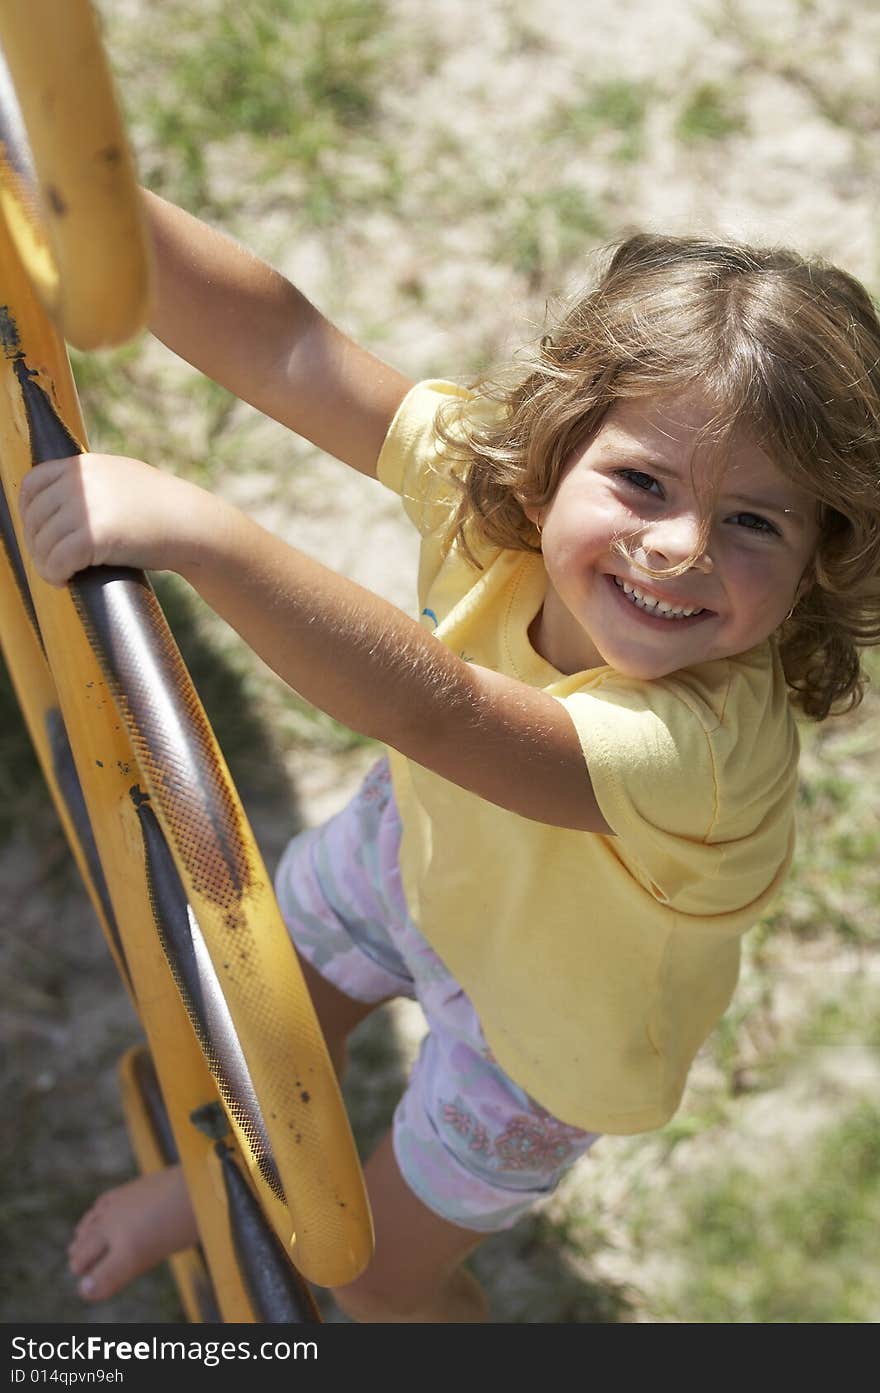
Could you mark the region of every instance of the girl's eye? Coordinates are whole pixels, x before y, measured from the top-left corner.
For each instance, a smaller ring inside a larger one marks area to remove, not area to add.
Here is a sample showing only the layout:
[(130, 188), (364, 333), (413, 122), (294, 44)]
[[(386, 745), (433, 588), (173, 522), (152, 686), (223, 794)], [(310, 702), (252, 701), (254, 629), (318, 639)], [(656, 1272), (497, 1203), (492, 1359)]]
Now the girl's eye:
[(643, 492), (650, 492), (655, 488), (659, 490), (660, 486), (657, 480), (649, 474), (635, 469), (622, 469), (617, 472), (624, 480)]
[(769, 536), (774, 535), (779, 535), (778, 529), (765, 518), (750, 512), (742, 512), (732, 516), (732, 521), (750, 531)]

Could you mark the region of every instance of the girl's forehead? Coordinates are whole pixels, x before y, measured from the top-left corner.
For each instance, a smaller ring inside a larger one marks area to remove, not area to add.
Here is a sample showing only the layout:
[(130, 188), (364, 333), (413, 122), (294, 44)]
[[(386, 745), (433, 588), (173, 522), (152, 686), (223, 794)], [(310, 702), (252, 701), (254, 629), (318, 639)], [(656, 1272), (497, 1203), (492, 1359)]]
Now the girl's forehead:
[[(692, 391), (678, 396), (649, 397), (616, 401), (610, 408), (593, 438), (592, 444), (605, 453), (623, 450), (662, 468), (693, 468), (698, 474), (708, 469), (714, 475), (718, 474), (719, 450), (711, 435), (711, 427), (718, 422), (718, 412), (702, 394)], [(723, 452), (724, 471), (753, 469), (762, 474), (784, 475), (746, 426), (734, 429), (724, 441)]]
[[(679, 394), (642, 397), (616, 400), (607, 412), (597, 435), (610, 439), (621, 437), (659, 452), (678, 455), (684, 450), (691, 454), (700, 442), (700, 436), (717, 418), (717, 410), (703, 394), (694, 389)], [(756, 442), (750, 441), (753, 447), (757, 448)], [(743, 431), (743, 444), (747, 437)]]

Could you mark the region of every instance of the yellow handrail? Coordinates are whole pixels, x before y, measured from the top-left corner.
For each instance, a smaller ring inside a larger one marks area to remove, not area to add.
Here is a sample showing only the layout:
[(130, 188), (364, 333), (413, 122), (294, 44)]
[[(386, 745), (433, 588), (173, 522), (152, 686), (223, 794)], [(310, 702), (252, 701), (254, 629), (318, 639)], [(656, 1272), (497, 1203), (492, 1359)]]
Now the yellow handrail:
[[(0, 636), (12, 677), (55, 801), (112, 951), (144, 1024), (224, 1320), (264, 1320), (252, 1290), (245, 1291), (236, 1260), (235, 1194), (243, 1193), (228, 1166), (236, 1166), (298, 1271), (322, 1286), (344, 1285), (362, 1271), (372, 1251), (372, 1228), (360, 1168), (332, 1065), (263, 864), (212, 731), (151, 589), (141, 573), (95, 568), (58, 590), (41, 582), (20, 545), (17, 497), (23, 475), (42, 460), (88, 447), (60, 329), (81, 347), (117, 341), (137, 329), (146, 311), (148, 265), (133, 166), (126, 147), (105, 187), (93, 154), (125, 145), (90, 5), (84, 0), (0, 5), (0, 32), (17, 91), (38, 77), (44, 103), (22, 102), (41, 199), (29, 192), (28, 156), (14, 111), (0, 131), (0, 342), (0, 524)], [(104, 208), (112, 182), (125, 215), (102, 218), (100, 262), (111, 296), (81, 242), (95, 207)], [(233, 1148), (218, 1161), (216, 1144), (190, 1121), (221, 1099)], [(63, 146), (70, 167), (61, 183), (54, 133), (64, 125), (62, 101), (92, 105), (92, 114), (71, 121)], [(71, 85), (68, 69), (87, 54), (89, 81)], [(50, 208), (46, 232), (34, 209)]]

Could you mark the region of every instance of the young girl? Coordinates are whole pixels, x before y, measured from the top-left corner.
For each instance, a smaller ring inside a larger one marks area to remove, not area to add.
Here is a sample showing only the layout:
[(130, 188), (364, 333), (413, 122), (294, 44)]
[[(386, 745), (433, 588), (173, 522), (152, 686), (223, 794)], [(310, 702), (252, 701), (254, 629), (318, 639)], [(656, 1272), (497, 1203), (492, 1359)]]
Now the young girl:
[[(865, 290), (842, 271), (783, 252), (648, 235), (628, 239), (511, 387), (472, 393), (446, 382), (413, 384), (341, 335), (281, 276), (172, 206), (148, 196), (159, 274), (154, 331), (176, 351), (261, 410), (397, 492), (421, 536), (418, 622), (290, 548), (226, 502), (138, 461), (89, 455), (40, 464), (21, 489), (25, 535), (42, 576), (57, 585), (88, 564), (175, 569), (303, 696), (390, 751), (342, 814), (291, 843), (278, 869), (277, 893), (338, 1069), (348, 1033), (379, 1003), (399, 993), (420, 1000), (430, 1029), (388, 1135), (364, 1168), (376, 1226), (376, 1258), (336, 1299), (355, 1320), (485, 1320), (484, 1295), (460, 1263), (486, 1234), (512, 1225), (603, 1132), (631, 1134), (664, 1125), (678, 1106), (693, 1057), (727, 1006), (736, 982), (740, 939), (781, 886), (791, 859), (797, 754), (795, 708), (818, 720), (861, 694), (857, 646), (880, 638), (880, 326)], [(82, 1221), (70, 1250), (84, 1297), (99, 1300), (195, 1234), (182, 1177), (175, 1170), (111, 1191)]]

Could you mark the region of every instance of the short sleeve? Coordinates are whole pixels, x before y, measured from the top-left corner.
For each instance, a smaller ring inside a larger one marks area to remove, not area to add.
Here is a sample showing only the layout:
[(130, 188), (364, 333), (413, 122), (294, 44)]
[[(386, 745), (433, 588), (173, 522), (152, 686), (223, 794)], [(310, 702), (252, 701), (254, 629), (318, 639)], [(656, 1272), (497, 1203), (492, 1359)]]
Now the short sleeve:
[(377, 476), (381, 483), (399, 495), (409, 518), (423, 537), (444, 532), (455, 513), (460, 496), (452, 479), (449, 447), (438, 436), (436, 425), (438, 412), (456, 402), (475, 402), (476, 398), (464, 388), (447, 381), (437, 380), (416, 384), (404, 397), (391, 423), (378, 459)]
[[(455, 526), (463, 494), (456, 479), (467, 457), (466, 435), (473, 424), (496, 417), (497, 405), (452, 383), (440, 380), (419, 383), (406, 394), (392, 421), (379, 456), (377, 474), (379, 481), (399, 495), (406, 514), (421, 536), (418, 573), (419, 609), (431, 627), (474, 585), (475, 569), (465, 552), (455, 544)], [(469, 539), (468, 553), (481, 567), (497, 551), (478, 538)], [(438, 415), (443, 421), (443, 433), (438, 432)]]
[(764, 895), (791, 858), (798, 741), (784, 695), (780, 704), (771, 675), (763, 683), (719, 663), (714, 684), (688, 680), (686, 673), (644, 684), (611, 674), (607, 680), (563, 699), (576, 727), (600, 810), (616, 835), (615, 850), (623, 864), (659, 901), (690, 915), (714, 916), (742, 909)]

